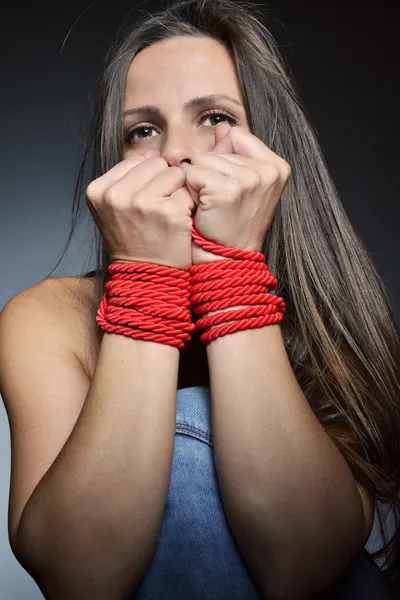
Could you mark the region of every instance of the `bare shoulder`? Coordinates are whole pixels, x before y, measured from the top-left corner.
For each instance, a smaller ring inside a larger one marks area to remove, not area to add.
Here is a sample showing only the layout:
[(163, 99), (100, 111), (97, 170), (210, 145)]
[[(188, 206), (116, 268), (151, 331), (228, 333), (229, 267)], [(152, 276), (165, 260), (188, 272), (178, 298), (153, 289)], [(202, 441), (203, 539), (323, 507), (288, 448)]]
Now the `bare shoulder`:
[(96, 311), (95, 284), (95, 278), (64, 276), (43, 280), (19, 292), (8, 301), (2, 312), (25, 310), (31, 311), (32, 317), (40, 318), (44, 315), (53, 334), (59, 336), (60, 341), (70, 348), (82, 364), (89, 378), (91, 379), (95, 369), (101, 338), (101, 334), (95, 320)]

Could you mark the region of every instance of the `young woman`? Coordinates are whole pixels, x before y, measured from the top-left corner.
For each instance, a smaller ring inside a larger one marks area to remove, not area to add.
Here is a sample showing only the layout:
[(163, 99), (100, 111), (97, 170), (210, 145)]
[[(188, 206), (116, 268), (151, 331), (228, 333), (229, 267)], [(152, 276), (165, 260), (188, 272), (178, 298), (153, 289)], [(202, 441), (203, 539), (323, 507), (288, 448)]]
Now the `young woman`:
[[(85, 158), (93, 151), (94, 171), (85, 195), (98, 235), (98, 268), (84, 277), (47, 278), (8, 300), (0, 319), (0, 383), (12, 433), (12, 470), (9, 511), (9, 533), (12, 552), (50, 600), (315, 598), (390, 598), (398, 580), (398, 496), (400, 484), (399, 337), (383, 283), (343, 209), (312, 128), (269, 31), (254, 7), (229, 0), (184, 0), (132, 24), (126, 19), (110, 51), (101, 83), (94, 130)], [(364, 548), (372, 529), (375, 513), (386, 546), (371, 556)], [(393, 527), (388, 533), (383, 526), (387, 507)], [(82, 190), (83, 168), (76, 186)]]

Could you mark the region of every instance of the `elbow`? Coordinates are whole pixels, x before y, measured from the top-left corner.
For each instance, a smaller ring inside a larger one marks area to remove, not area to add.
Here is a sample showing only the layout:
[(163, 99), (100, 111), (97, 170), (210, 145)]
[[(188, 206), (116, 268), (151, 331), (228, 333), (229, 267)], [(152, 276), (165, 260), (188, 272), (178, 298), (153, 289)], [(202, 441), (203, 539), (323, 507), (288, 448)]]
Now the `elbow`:
[(139, 561), (136, 556), (127, 561), (123, 552), (116, 550), (94, 536), (79, 546), (80, 539), (76, 544), (62, 541), (62, 535), (55, 531), (47, 538), (33, 533), (33, 528), (27, 526), (25, 520), (23, 531), (9, 536), (12, 551), (16, 559), (36, 583), (46, 600), (75, 600), (83, 598), (87, 600), (125, 600), (131, 597), (140, 585), (148, 569), (153, 550), (149, 554), (150, 558), (144, 560), (141, 554)]
[[(10, 544), (13, 554), (22, 567), (32, 578), (38, 586), (45, 600), (75, 600), (80, 597), (86, 600), (125, 600), (138, 584), (129, 573), (129, 579), (122, 574), (119, 578), (113, 574), (104, 560), (101, 566), (97, 563), (92, 563), (80, 561), (79, 564), (72, 561), (70, 553), (61, 551), (55, 553), (53, 549), (45, 548), (42, 540), (24, 531), (23, 537), (16, 533), (9, 537)], [(97, 576), (88, 576), (88, 573), (97, 573)]]
[(29, 561), (26, 560), (26, 554), (23, 549), (23, 545), (18, 531), (13, 531), (15, 532), (9, 533), (9, 542), (11, 550), (15, 558), (22, 567), (32, 576), (32, 571), (29, 564)]

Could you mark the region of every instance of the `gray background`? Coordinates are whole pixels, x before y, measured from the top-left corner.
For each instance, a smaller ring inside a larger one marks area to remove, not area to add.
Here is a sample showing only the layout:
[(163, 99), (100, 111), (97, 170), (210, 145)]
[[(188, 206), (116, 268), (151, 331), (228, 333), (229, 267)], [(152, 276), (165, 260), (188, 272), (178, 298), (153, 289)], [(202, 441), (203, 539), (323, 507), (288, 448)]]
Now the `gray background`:
[[(54, 266), (68, 235), (74, 183), (83, 150), (83, 125), (88, 114), (88, 95), (99, 73), (101, 59), (121, 18), (135, 3), (83, 2), (71, 1), (67, 4), (40, 1), (29, 4), (13, 3), (0, 14), (0, 57), (1, 63), (0, 108), (1, 145), (0, 150), (1, 185), (0, 190), (0, 309), (12, 295), (43, 278)], [(398, 139), (395, 134), (400, 102), (393, 83), (398, 71), (397, 31), (395, 34), (394, 3), (381, 3), (379, 12), (373, 3), (349, 3), (344, 7), (338, 2), (309, 3), (282, 2), (267, 3), (286, 27), (286, 32), (274, 30), (300, 87), (307, 107), (316, 126), (332, 173), (349, 216), (379, 269), (398, 317), (400, 308), (400, 289), (396, 261), (399, 255)], [(15, 559), (9, 546), (7, 531), (7, 516), (10, 472), (10, 434), (4, 406), (0, 402), (0, 597), (4, 600), (33, 600), (43, 598), (36, 584)], [(86, 216), (67, 255), (53, 275), (79, 275), (90, 260), (90, 245), (85, 243), (94, 225), (85, 206)]]

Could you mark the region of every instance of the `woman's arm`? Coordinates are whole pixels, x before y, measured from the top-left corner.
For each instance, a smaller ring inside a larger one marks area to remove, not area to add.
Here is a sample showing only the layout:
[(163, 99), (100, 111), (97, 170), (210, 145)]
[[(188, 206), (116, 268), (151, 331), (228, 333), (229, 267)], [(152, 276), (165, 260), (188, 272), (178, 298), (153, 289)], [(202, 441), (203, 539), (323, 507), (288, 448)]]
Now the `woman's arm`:
[(331, 583), (367, 541), (372, 527), (374, 514), (373, 503), (362, 486), (355, 480), (347, 463), (314, 414), (295, 377), (286, 352), (280, 326), (275, 324), (256, 329), (243, 331), (217, 338), (207, 346), (212, 404), (212, 419), (215, 460), (223, 501), (232, 530), (255, 578), (267, 597), (286, 598), (310, 597)]
[[(97, 365), (89, 389), (81, 383), (84, 370), (74, 355), (65, 326), (75, 326), (67, 314), (65, 320), (51, 309), (47, 297), (51, 284), (46, 281), (41, 293), (33, 292), (11, 299), (1, 316), (0, 370), (2, 391), (12, 427), (13, 452), (12, 514), (16, 515), (18, 497), (29, 497), (18, 526), (13, 516), (13, 548), (17, 558), (36, 581), (48, 600), (115, 600), (125, 598), (128, 591), (134, 589), (147, 569), (156, 546), (169, 485), (176, 422), (176, 386), (179, 358), (179, 349), (157, 343), (135, 340), (121, 335), (105, 333), (101, 342)], [(32, 474), (40, 471), (37, 480), (32, 482)]]

